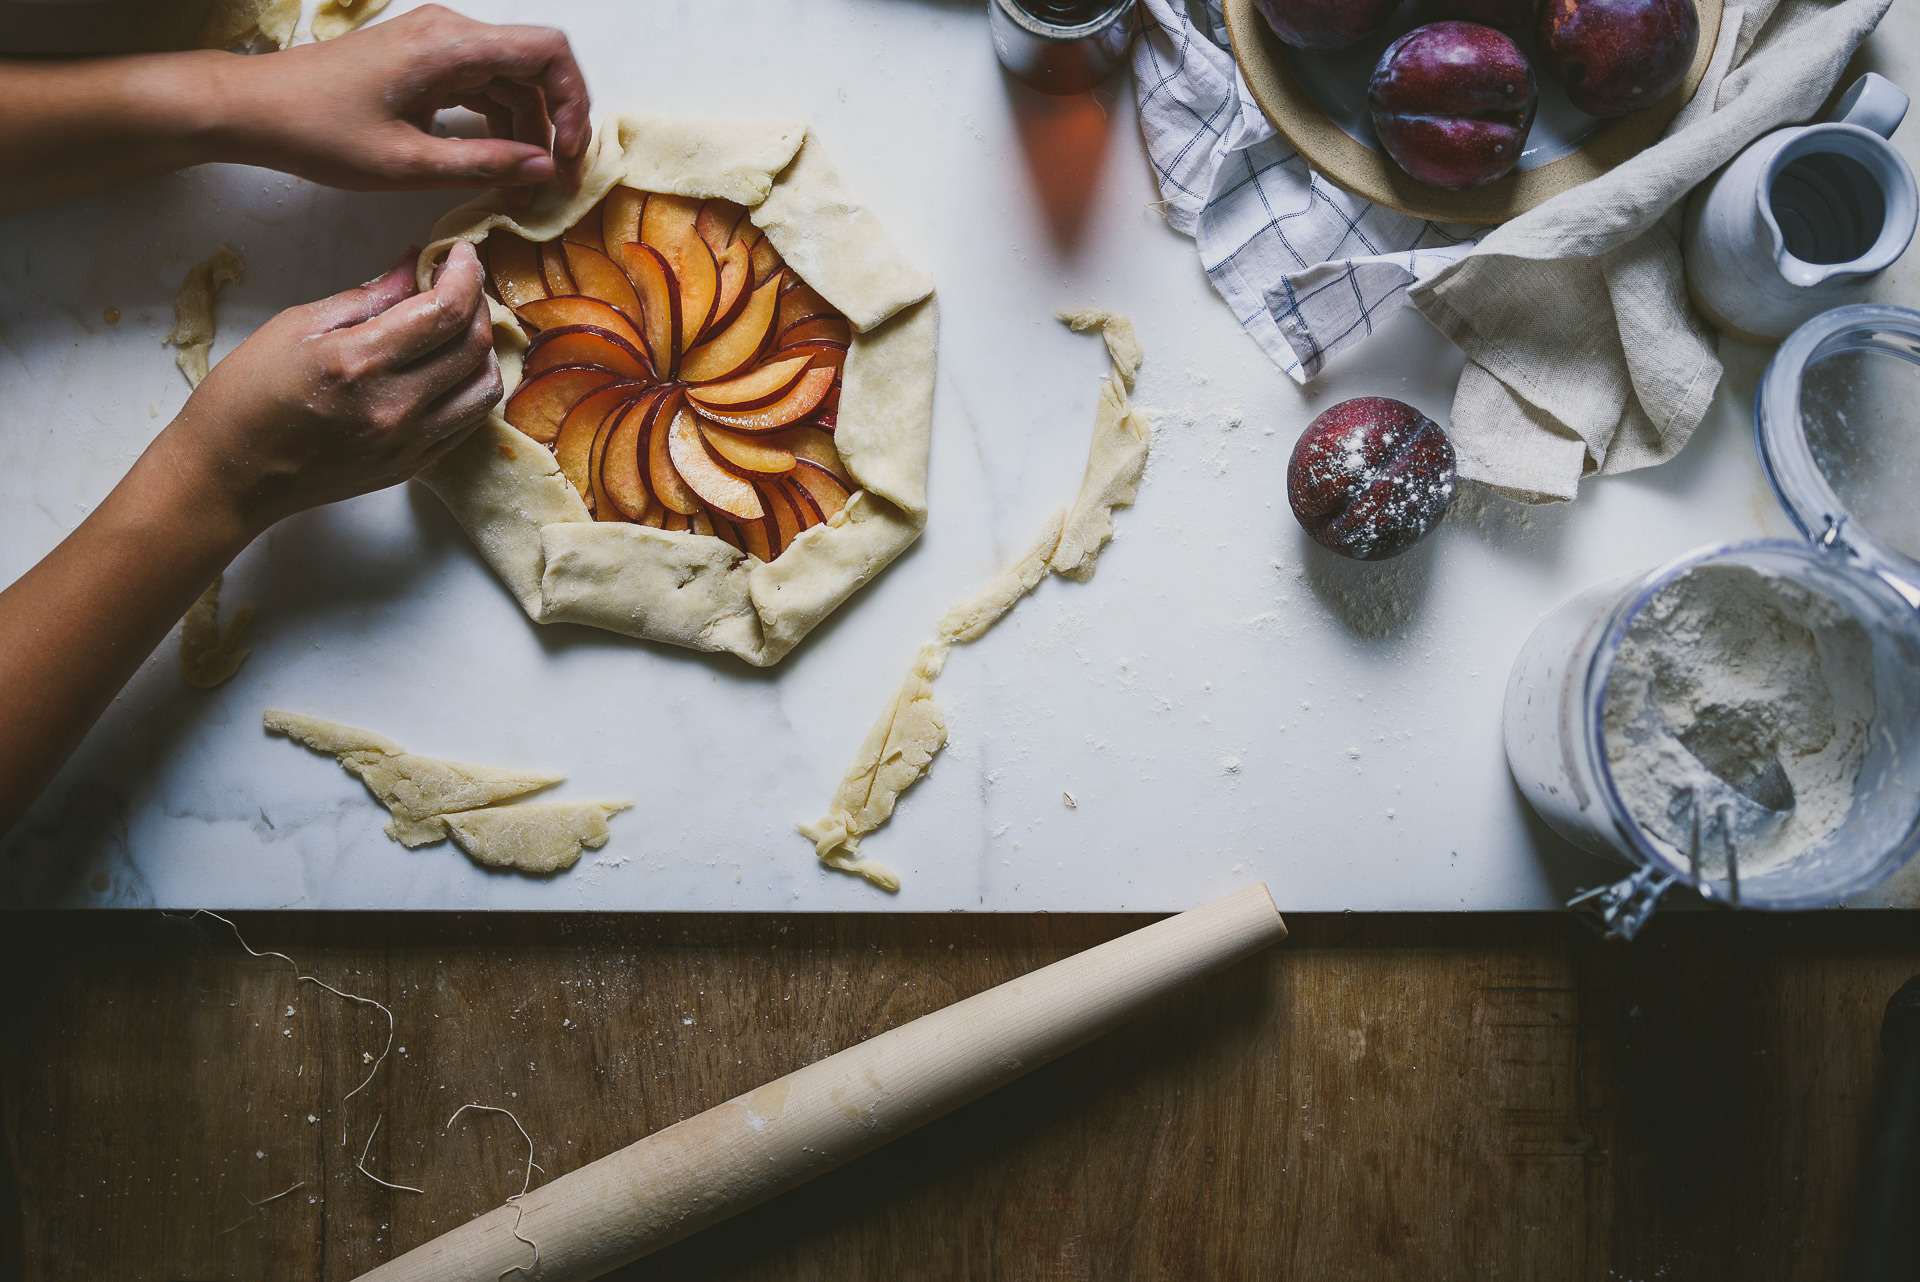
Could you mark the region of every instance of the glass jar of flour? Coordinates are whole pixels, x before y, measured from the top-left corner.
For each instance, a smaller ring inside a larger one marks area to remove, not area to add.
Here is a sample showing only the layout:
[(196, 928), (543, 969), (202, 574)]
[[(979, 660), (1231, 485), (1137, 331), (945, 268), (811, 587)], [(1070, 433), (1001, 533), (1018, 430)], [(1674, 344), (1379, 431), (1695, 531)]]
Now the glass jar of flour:
[(1504, 726), (1509, 765), (1524, 795), (1549, 825), (1578, 846), (1634, 864), (1632, 875), (1571, 901), (1599, 915), (1609, 933), (1630, 939), (1674, 883), (1731, 906), (1784, 910), (1831, 905), (1863, 892), (1890, 875), (1920, 848), (1920, 420), (1920, 311), (1862, 304), (1823, 313), (1785, 339), (1763, 376), (1756, 399), (1756, 433), (1769, 480), (1806, 542), (1762, 541), (1704, 547), (1631, 580), (1602, 584), (1566, 602), (1538, 625), (1515, 664), (1506, 692)]

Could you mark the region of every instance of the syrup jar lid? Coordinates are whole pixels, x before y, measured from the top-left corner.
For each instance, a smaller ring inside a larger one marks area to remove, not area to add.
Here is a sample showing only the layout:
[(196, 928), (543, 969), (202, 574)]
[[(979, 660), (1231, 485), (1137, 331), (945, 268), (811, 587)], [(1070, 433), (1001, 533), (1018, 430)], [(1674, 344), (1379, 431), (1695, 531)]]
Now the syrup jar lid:
[(1815, 545), (1851, 559), (1888, 582), (1920, 609), (1920, 311), (1883, 304), (1860, 304), (1831, 309), (1804, 323), (1782, 342), (1762, 376), (1755, 402), (1755, 425), (1761, 459), (1772, 488), (1796, 525)]

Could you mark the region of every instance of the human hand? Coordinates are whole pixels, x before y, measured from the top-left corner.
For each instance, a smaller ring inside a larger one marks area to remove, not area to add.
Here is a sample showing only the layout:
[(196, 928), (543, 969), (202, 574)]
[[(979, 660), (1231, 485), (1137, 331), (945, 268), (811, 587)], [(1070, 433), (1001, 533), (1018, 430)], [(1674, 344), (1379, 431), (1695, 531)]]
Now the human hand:
[[(343, 37), (227, 63), (231, 159), (281, 170), (331, 186), (361, 191), (489, 186), (519, 189), (557, 177), (570, 190), (577, 187), (591, 131), (589, 95), (564, 33), (548, 27), (488, 25), (431, 4)], [(462, 106), (487, 118), (491, 139), (442, 138), (430, 132), (437, 111)]]
[(160, 439), (154, 455), (191, 477), (197, 489), (248, 538), (287, 514), (397, 484), (452, 450), (481, 422), (503, 393), (477, 257), (464, 241), (447, 257), (431, 290), (415, 293), (413, 255), (367, 285), (277, 315), (216, 365)]

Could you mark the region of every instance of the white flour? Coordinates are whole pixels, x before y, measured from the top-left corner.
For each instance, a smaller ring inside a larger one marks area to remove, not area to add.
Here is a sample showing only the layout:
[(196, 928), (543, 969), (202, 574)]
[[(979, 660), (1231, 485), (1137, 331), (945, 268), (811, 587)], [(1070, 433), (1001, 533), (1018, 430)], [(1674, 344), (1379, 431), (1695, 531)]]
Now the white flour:
[[(1871, 644), (1864, 630), (1835, 601), (1786, 580), (1745, 567), (1723, 565), (1697, 568), (1665, 587), (1632, 622), (1608, 680), (1603, 722), (1608, 762), (1629, 811), (1686, 868), (1694, 798), (1708, 798), (1702, 868), (1724, 877), (1724, 843), (1710, 817), (1722, 803), (1732, 801), (1730, 831), (1743, 876), (1777, 866), (1815, 847), (1845, 820), (1852, 803), (1875, 709)], [(1776, 758), (1792, 785), (1794, 805), (1783, 821), (1743, 801), (1728, 784), (1759, 774)], [(1701, 758), (1717, 764), (1717, 776)]]

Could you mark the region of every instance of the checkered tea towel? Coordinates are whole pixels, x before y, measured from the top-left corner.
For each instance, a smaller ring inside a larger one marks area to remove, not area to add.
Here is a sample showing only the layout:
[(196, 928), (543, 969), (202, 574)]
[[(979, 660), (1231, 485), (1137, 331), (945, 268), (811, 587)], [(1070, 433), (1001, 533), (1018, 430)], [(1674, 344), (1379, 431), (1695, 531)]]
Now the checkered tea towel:
[(1364, 341), (1389, 311), (1412, 301), (1468, 354), (1450, 419), (1462, 474), (1533, 501), (1573, 498), (1582, 475), (1646, 467), (1676, 454), (1704, 415), (1721, 374), (1714, 339), (1687, 301), (1677, 235), (1683, 199), (1690, 189), (1766, 131), (1815, 116), (1860, 40), (1873, 29), (1892, 0), (1755, 0), (1727, 5), (1706, 79), (1660, 143), (1611, 171), (1494, 230), (1431, 223), (1378, 207), (1326, 183), (1265, 121), (1232, 59), (1219, 0), (1143, 0), (1143, 30), (1133, 52), (1141, 125), (1171, 225), (1196, 239), (1204, 270), (1255, 341), (1299, 382), (1311, 379), (1335, 353)]

